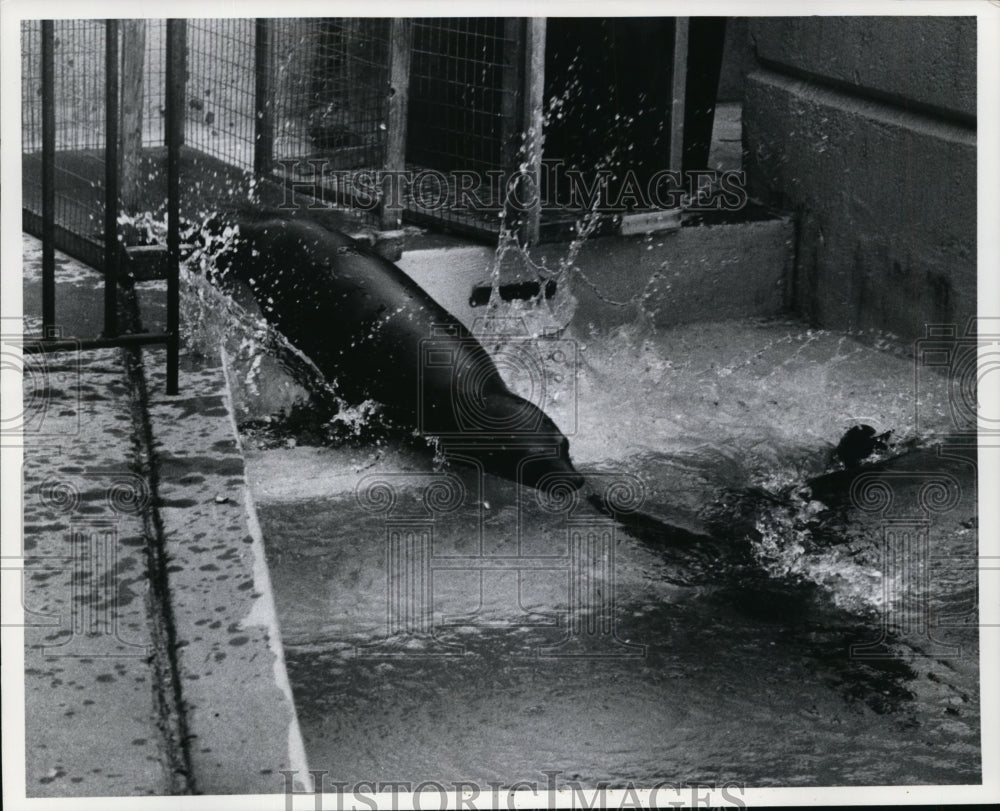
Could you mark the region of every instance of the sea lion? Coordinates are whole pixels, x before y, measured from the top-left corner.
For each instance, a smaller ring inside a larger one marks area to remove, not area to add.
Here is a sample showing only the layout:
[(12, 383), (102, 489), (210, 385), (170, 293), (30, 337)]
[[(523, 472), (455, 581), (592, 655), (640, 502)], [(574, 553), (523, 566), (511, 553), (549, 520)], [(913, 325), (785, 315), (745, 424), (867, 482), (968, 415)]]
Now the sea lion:
[(571, 462), (568, 441), (552, 420), (537, 406), (509, 390), (484, 346), (452, 315), (441, 306), (397, 266), (352, 237), (313, 221), (268, 212), (217, 217), (204, 227), (217, 235), (226, 224), (236, 226), (237, 234), (215, 257), (216, 275), (223, 287), (238, 281), (250, 289), (264, 317), (320, 370), (347, 402), (355, 404), (371, 399), (381, 404), (390, 423), (437, 439), (447, 459), (481, 465), (485, 471), (533, 487), (558, 480), (579, 489), (584, 481)]

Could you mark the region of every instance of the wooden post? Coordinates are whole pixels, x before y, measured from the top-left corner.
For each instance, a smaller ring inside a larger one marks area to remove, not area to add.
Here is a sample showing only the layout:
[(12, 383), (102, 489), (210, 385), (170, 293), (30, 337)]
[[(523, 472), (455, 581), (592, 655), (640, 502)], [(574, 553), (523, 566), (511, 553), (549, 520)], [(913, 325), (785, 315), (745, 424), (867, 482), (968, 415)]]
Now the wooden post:
[(526, 21), (524, 50), (525, 58), (523, 124), (525, 140), (524, 164), (528, 177), (521, 180), (519, 200), (527, 204), (521, 212), (520, 237), (524, 245), (537, 244), (539, 235), (541, 207), (540, 195), (541, 166), (544, 138), (544, 95), (546, 18), (531, 18)]
[(676, 17), (675, 26), (672, 82), (672, 105), (670, 121), (670, 137), (669, 170), (681, 171), (683, 160), (683, 144), (685, 97), (687, 77), (688, 38), (689, 24), (689, 17)]
[(143, 184), (142, 159), (144, 64), (147, 22), (143, 20), (122, 20), (121, 27), (122, 73), (121, 115), (122, 119), (121, 127), (122, 141), (121, 197), (123, 209), (134, 215), (141, 200), (141, 191)]
[[(503, 63), (501, 78), (501, 147), (500, 151), (501, 163), (500, 168), (507, 172), (513, 172), (519, 165), (522, 129), (521, 124), (524, 117), (522, 99), (524, 56), (524, 36), (526, 21), (519, 18), (504, 18), (503, 25), (504, 34)], [(498, 189), (498, 201), (502, 206), (504, 199), (504, 189)]]
[(379, 227), (383, 230), (397, 229), (401, 224), (402, 200), (393, 199), (394, 195), (402, 197), (402, 186), (398, 177), (394, 180), (389, 175), (394, 172), (402, 172), (405, 168), (410, 58), (412, 35), (412, 20), (396, 17), (390, 24), (389, 83), (387, 105), (387, 125), (385, 158), (383, 168), (386, 174), (383, 179), (382, 194), (379, 206)]
[(119, 20), (108, 19), (105, 24), (106, 40), (105, 151), (105, 173), (104, 272), (105, 276), (104, 293), (104, 337), (116, 337), (118, 332), (117, 305), (117, 288), (119, 259), (118, 218), (120, 201), (119, 146), (119, 116), (120, 112), (119, 103), (120, 82), (119, 65)]
[(43, 338), (54, 338), (55, 314), (55, 268), (54, 245), (55, 213), (55, 109), (54, 24), (52, 20), (42, 20), (41, 25), (42, 128), (42, 303)]

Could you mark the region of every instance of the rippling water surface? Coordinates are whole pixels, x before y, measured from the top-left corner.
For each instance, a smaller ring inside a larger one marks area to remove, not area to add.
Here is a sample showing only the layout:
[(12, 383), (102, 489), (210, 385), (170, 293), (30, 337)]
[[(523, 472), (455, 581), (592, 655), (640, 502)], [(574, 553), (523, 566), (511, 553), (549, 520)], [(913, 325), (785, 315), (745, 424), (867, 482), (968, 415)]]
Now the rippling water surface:
[[(584, 324), (562, 334), (558, 362), (547, 379), (518, 381), (516, 364), (504, 366), (509, 385), (541, 406), (570, 438), (573, 459), (598, 498), (619, 486), (621, 521), (610, 520), (586, 499), (559, 503), (503, 480), (437, 467), (431, 453), (400, 454), (396, 441), (347, 439), (347, 445), (307, 447), (317, 436), (248, 436), (247, 456), (270, 566), (290, 675), (311, 768), (328, 771), (328, 781), (469, 781), (509, 785), (524, 781), (622, 786), (666, 781), (771, 786), (958, 784), (980, 782), (975, 464), (949, 434), (948, 380), (923, 376), (916, 401), (913, 360), (877, 336), (848, 336), (777, 321), (694, 325), (650, 334), (599, 335)], [(858, 422), (893, 431), (891, 449), (850, 474), (829, 456), (841, 433)], [(256, 333), (231, 350), (250, 411), (267, 390)]]
[[(975, 469), (963, 455), (946, 458), (930, 449), (902, 455), (860, 481), (843, 473), (819, 482), (828, 506), (792, 494), (722, 488), (699, 517), (712, 539), (677, 546), (644, 530), (641, 539), (583, 504), (571, 514), (547, 511), (534, 492), (488, 477), (481, 493), (473, 477), (422, 473), (396, 479), (393, 507), (348, 493), (333, 498), (265, 504), (260, 507), (290, 673), (311, 766), (345, 779), (540, 781), (547, 770), (586, 785), (682, 780), (769, 786), (973, 783), (980, 781), (975, 580)], [(887, 481), (893, 492), (896, 536), (885, 536), (886, 516), (857, 506), (859, 485), (875, 492)], [(626, 465), (629, 474), (654, 482), (678, 461), (649, 454)], [(435, 481), (462, 487), (444, 511), (428, 510), (425, 492)], [(932, 478), (944, 488), (931, 512), (924, 489)]]

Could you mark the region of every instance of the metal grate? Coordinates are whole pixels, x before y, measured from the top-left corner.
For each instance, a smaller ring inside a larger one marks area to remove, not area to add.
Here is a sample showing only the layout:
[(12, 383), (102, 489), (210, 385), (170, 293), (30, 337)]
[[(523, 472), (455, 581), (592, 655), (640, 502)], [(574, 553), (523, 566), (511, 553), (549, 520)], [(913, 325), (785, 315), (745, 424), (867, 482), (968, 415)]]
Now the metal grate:
[(484, 171), (504, 168), (503, 141), (507, 131), (503, 118), (504, 94), (513, 95), (519, 90), (514, 82), (505, 82), (505, 56), (516, 43), (505, 37), (505, 20), (501, 18), (437, 18), (414, 21), (410, 84), (407, 154), (409, 161), (417, 165), (444, 171), (459, 169)]
[(382, 170), (386, 159), (390, 19), (323, 18), (319, 19), (287, 19), (270, 21), (272, 35), (271, 100), (274, 122), (274, 171), (285, 181), (299, 186), (310, 181), (316, 184), (318, 195), (329, 201), (349, 204), (354, 199), (356, 173)]
[(255, 67), (255, 21), (251, 19), (223, 19), (219, 20), (190, 20), (187, 26), (188, 70), (185, 133), (185, 145), (246, 171), (254, 169)]
[[(499, 18), (429, 18), (414, 20), (410, 77), (406, 161), (416, 180), (409, 202), (409, 217), (477, 233), (495, 234), (499, 229), (499, 215), (504, 181), (495, 172), (507, 173), (517, 164), (520, 141), (519, 112), (522, 84), (519, 61), (520, 20)], [(471, 184), (473, 173), (480, 180), (473, 207), (462, 203), (460, 189)], [(455, 173), (468, 173), (469, 180), (456, 177)]]
[(146, 147), (163, 146), (166, 138), (165, 123), (166, 32), (166, 20), (145, 20), (145, 41), (143, 71), (143, 130), (142, 145)]
[[(179, 183), (180, 147), (179, 89), (183, 81), (184, 22), (169, 23), (169, 47), (149, 50), (149, 25), (140, 20), (58, 21), (45, 20), (22, 23), (22, 111), (23, 221), (25, 230), (42, 238), (42, 340), (25, 345), (25, 352), (50, 352), (155, 343), (167, 343), (167, 393), (177, 392), (178, 364)], [(167, 329), (163, 332), (144, 332), (138, 323), (120, 324), (119, 291), (131, 281), (122, 277), (123, 264), (131, 261), (128, 230), (122, 227), (121, 213), (143, 211), (155, 197), (168, 218), (161, 273), (167, 278)], [(57, 247), (101, 270), (105, 274), (103, 331), (96, 337), (60, 338), (55, 322), (55, 251)], [(164, 113), (173, 134), (167, 149), (149, 159), (143, 145), (158, 135), (144, 124), (150, 102), (144, 83), (147, 63), (153, 74), (162, 74)], [(165, 52), (172, 54), (170, 70), (163, 69)], [(152, 182), (158, 173), (162, 176), (160, 185)]]

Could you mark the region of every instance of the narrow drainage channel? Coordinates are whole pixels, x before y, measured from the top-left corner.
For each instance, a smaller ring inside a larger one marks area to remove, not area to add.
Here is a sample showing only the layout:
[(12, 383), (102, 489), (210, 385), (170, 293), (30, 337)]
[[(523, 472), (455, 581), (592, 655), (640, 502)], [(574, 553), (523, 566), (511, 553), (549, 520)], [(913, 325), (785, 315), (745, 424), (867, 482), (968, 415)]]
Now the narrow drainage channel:
[[(153, 700), (157, 724), (163, 738), (165, 762), (171, 794), (196, 794), (189, 746), (190, 738), (182, 692), (177, 651), (177, 637), (170, 597), (168, 562), (165, 548), (163, 524), (159, 510), (158, 474), (148, 404), (148, 395), (141, 348), (121, 349), (129, 385), (134, 449), (133, 468), (145, 480), (150, 498), (142, 507), (142, 515), (149, 586), (148, 619), (152, 644), (152, 652), (149, 661), (153, 674)], [(138, 312), (135, 299), (133, 295), (123, 297), (126, 312), (130, 320), (138, 324)]]

